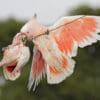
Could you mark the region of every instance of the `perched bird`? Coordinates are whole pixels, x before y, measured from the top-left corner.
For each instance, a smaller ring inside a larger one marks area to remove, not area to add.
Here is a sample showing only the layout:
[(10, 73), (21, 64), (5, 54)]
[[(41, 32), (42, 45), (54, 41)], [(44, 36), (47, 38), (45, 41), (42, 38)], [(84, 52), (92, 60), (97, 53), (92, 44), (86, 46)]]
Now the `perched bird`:
[[(64, 17), (59, 20), (53, 25), (49, 27), (45, 26), (41, 24), (34, 18), (32, 19), (23, 26), (20, 31), (14, 38), (13, 43), (17, 45), (18, 47), (22, 44), (24, 45), (21, 47), (27, 48), (23, 43), (23, 38), (33, 42), (35, 46), (34, 45), (33, 54), (34, 52), (32, 63), (30, 74), (29, 82), (28, 86), (29, 90), (31, 89), (34, 84), (33, 90), (35, 90), (35, 89), (42, 77), (43, 76), (46, 74), (47, 76), (47, 82), (50, 84), (57, 84), (61, 82), (66, 79), (66, 77), (70, 76), (73, 72), (75, 64), (75, 61), (71, 58), (77, 55), (77, 51), (78, 47), (81, 47), (82, 48), (91, 44), (97, 42), (97, 40), (100, 40), (100, 34), (99, 36), (100, 28), (100, 17), (98, 16), (91, 16), (80, 15), (76, 16), (68, 16)], [(25, 58), (22, 62), (22, 63), (26, 63), (28, 61), (29, 55), (29, 53), (23, 53), (23, 54), (27, 60)], [(4, 51), (4, 56), (2, 61), (0, 62), (6, 62), (5, 58), (4, 60), (6, 54)], [(12, 52), (13, 49), (17, 51), (13, 45), (13, 48), (9, 48)], [(20, 58), (22, 54), (19, 54), (19, 55), (17, 59), (20, 63), (20, 59), (19, 61), (18, 58)], [(24, 50), (22, 48), (18, 48), (19, 52), (21, 49), (22, 53)], [(12, 53), (10, 57), (14, 56), (15, 59), (15, 57), (14, 52)], [(3, 65), (5, 69), (6, 64), (0, 64), (0, 66)], [(17, 66), (13, 68), (16, 71)], [(10, 59), (8, 55), (6, 59)], [(29, 52), (29, 50), (24, 51), (26, 52)], [(9, 52), (10, 52), (10, 51), (6, 51)], [(19, 70), (20, 66), (18, 69)]]

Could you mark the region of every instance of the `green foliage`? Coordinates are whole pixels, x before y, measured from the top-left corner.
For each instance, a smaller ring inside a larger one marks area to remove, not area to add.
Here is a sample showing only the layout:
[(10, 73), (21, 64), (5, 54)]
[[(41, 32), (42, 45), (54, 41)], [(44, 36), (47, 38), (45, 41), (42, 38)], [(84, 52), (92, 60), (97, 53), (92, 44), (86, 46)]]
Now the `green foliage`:
[(71, 10), (69, 14), (72, 15), (98, 15), (99, 17), (100, 13), (100, 8), (95, 9), (87, 5), (82, 5), (78, 7), (72, 10)]
[[(100, 94), (99, 96), (100, 90), (100, 49), (100, 42), (97, 43), (91, 46), (87, 47), (83, 49), (79, 49), (78, 52), (78, 56), (73, 59), (75, 59), (77, 63), (76, 62), (75, 70), (72, 76), (71, 76), (61, 83), (56, 85), (48, 85), (46, 79), (43, 79), (39, 85), (34, 92), (28, 92), (27, 86), (29, 73), (30, 71), (31, 61), (23, 68), (22, 75), (19, 79), (13, 82), (7, 81), (6, 80), (6, 84), (4, 86), (0, 87), (0, 100), (41, 100), (82, 100), (100, 100)], [(20, 29), (24, 22), (19, 21), (12, 18), (4, 21), (0, 21), (0, 48), (6, 46), (11, 43), (13, 37)], [(83, 5), (85, 6), (80, 6), (77, 8), (71, 11), (70, 15), (82, 14), (93, 15), (100, 15), (100, 9), (94, 9), (88, 6), (87, 6)], [(32, 45), (30, 42), (26, 45), (30, 46), (32, 52)], [(0, 75), (3, 75), (3, 73), (0, 73)], [(1, 52), (0, 54), (1, 56)]]
[(19, 31), (21, 27), (24, 23), (25, 22), (21, 22), (16, 20), (12, 18), (6, 20), (0, 21), (0, 46), (3, 46), (1, 45), (5, 46), (11, 43), (12, 39), (17, 32), (19, 32)]

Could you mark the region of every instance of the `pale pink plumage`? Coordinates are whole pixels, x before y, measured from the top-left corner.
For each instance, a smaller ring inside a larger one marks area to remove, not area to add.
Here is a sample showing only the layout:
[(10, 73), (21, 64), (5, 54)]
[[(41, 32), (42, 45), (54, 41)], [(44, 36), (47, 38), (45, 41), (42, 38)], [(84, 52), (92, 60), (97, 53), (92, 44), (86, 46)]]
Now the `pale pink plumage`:
[[(13, 41), (13, 43), (6, 48), (4, 52), (3, 58), (0, 63), (0, 66), (3, 66), (4, 75), (7, 80), (15, 80), (20, 76), (21, 72), (21, 68), (26, 64), (29, 59), (30, 55), (29, 48), (24, 45), (22, 41), (19, 41), (19, 32), (18, 35), (14, 36), (16, 37)], [(16, 39), (16, 43), (15, 41)]]
[[(62, 18), (52, 26), (48, 27), (42, 25), (35, 19), (34, 18), (25, 24), (22, 28), (20, 33), (19, 33), (14, 37), (13, 44), (17, 44), (18, 45), (24, 42), (21, 40), (26, 37), (28, 41), (29, 40), (34, 42), (33, 43), (35, 44), (34, 50), (34, 54), (32, 62), (31, 71), (30, 73), (29, 84), (28, 86), (30, 91), (31, 88), (33, 84), (34, 85), (34, 89), (44, 74), (45, 72), (47, 76), (47, 80), (49, 84), (56, 84), (62, 82), (65, 78), (69, 76), (73, 73), (75, 62), (71, 57), (76, 56), (78, 47), (84, 47), (88, 45), (90, 45), (98, 40), (100, 40), (100, 35), (97, 33), (100, 32), (100, 17), (96, 16), (68, 16)], [(16, 66), (15, 70), (17, 68)], [(22, 48), (21, 49), (23, 52)], [(28, 56), (27, 54), (26, 57)]]

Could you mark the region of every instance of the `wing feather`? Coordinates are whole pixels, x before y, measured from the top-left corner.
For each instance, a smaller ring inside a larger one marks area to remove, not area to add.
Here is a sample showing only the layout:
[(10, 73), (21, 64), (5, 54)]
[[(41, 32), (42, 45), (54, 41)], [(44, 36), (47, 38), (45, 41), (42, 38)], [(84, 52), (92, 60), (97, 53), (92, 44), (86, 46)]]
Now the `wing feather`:
[(100, 17), (96, 16), (72, 16), (70, 17), (64, 17), (59, 20), (59, 21), (49, 28), (51, 30), (50, 35), (52, 35), (56, 41), (56, 43), (57, 43), (60, 50), (70, 56), (70, 57), (75, 56), (76, 56), (77, 52), (77, 50), (78, 46), (82, 48), (86, 46), (91, 45), (93, 43), (97, 42), (97, 40), (100, 40), (100, 35), (98, 34), (100, 31)]
[(62, 65), (58, 65), (61, 66), (61, 70), (56, 69), (55, 66), (48, 66), (47, 64), (47, 80), (49, 84), (57, 84), (61, 82), (67, 78), (65, 77), (68, 77), (73, 73), (74, 69), (75, 61), (72, 59), (66, 56), (63, 56), (63, 58)]
[(32, 64), (30, 75), (28, 87), (30, 91), (33, 85), (34, 85), (33, 89), (34, 91), (36, 87), (40, 81), (42, 77), (45, 73), (45, 63), (43, 57), (42, 59), (42, 55), (40, 51), (35, 47), (34, 48), (34, 54)]
[(71, 75), (74, 69), (75, 62), (73, 61), (75, 60), (73, 60), (62, 52), (60, 51), (56, 43), (56, 42), (52, 36), (48, 35), (46, 35), (39, 37), (35, 42), (34, 40), (35, 45), (36, 43), (40, 52), (41, 51), (44, 61), (45, 59), (46, 69), (47, 79), (48, 83), (52, 84), (56, 84), (61, 82), (67, 77)]

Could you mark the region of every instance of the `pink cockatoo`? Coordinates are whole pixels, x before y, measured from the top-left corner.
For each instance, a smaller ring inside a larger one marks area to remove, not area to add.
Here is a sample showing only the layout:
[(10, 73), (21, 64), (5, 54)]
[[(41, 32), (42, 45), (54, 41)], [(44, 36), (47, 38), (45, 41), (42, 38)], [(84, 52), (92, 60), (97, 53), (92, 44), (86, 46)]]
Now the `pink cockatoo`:
[[(30, 91), (31, 88), (33, 84), (34, 86), (33, 90), (35, 90), (35, 88), (38, 84), (44, 74), (48, 75), (47, 76), (47, 82), (50, 84), (57, 84), (61, 82), (71, 75), (73, 72), (75, 64), (75, 61), (71, 58), (77, 55), (77, 48), (80, 47), (82, 48), (91, 44), (97, 42), (97, 40), (100, 40), (100, 35), (98, 34), (100, 31), (100, 17), (96, 16), (85, 16), (82, 15), (78, 16), (70, 16), (64, 17), (62, 18), (53, 25), (49, 27), (41, 25), (38, 21), (34, 18), (25, 24), (20, 31), (20, 37), (21, 39), (21, 35), (26, 37), (27, 39), (28, 40), (33, 41), (34, 45), (35, 44), (33, 52), (34, 52), (33, 58), (30, 75), (28, 87)], [(28, 55), (26, 54), (25, 54), (26, 56)], [(15, 41), (16, 43), (16, 38)], [(19, 41), (19, 38), (18, 39)]]
[(13, 43), (7, 47), (5, 48), (4, 53), (3, 59), (1, 60), (0, 65), (1, 66), (3, 66), (3, 70), (5, 78), (8, 80), (13, 80), (11, 81), (15, 80), (20, 76), (21, 72), (21, 68), (26, 64), (29, 59), (30, 55), (29, 48), (24, 45), (22, 41), (23, 38), (24, 40), (24, 35), (21, 34), (23, 33), (18, 33), (14, 38)]
[(75, 62), (72, 58), (72, 57), (77, 55), (77, 48), (80, 47), (82, 48), (91, 44), (97, 42), (97, 40), (100, 40), (100, 35), (98, 34), (100, 31), (100, 17), (96, 16), (85, 16), (82, 15), (78, 16), (70, 16), (64, 17), (62, 18), (53, 25), (49, 27), (44, 26), (42, 25), (35, 19), (34, 18), (28, 22), (22, 27), (21, 32), (24, 33), (29, 40), (32, 40), (35, 45), (34, 49), (34, 53), (31, 70), (30, 74), (29, 83), (29, 91), (34, 83), (34, 86), (33, 91), (44, 74), (45, 72), (47, 76), (47, 82), (50, 84), (56, 84), (61, 82), (66, 79), (66, 77), (70, 76), (73, 72), (75, 64)]

